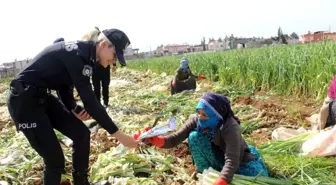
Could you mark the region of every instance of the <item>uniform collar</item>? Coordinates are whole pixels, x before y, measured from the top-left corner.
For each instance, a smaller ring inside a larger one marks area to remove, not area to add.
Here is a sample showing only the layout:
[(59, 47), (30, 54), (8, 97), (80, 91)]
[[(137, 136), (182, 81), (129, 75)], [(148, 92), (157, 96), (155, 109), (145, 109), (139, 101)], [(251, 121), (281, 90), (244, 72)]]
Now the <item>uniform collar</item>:
[(96, 44), (98, 44), (94, 42), (92, 43), (93, 45), (90, 50), (90, 65), (91, 63), (94, 67), (94, 63), (95, 65), (97, 61), (96, 56)]

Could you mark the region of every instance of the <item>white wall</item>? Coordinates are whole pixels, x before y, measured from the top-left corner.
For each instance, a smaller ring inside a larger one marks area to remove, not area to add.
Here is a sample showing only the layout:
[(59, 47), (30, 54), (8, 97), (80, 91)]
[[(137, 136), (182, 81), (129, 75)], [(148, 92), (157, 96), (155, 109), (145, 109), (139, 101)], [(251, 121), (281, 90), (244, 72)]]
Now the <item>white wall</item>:
[(229, 49), (229, 41), (224, 42), (226, 41), (220, 42), (216, 41), (214, 42), (210, 42), (208, 45), (208, 49), (211, 50), (216, 50), (216, 51), (225, 49)]
[(134, 55), (134, 52), (132, 48), (130, 47), (129, 47), (125, 49), (124, 54), (126, 56), (130, 56)]

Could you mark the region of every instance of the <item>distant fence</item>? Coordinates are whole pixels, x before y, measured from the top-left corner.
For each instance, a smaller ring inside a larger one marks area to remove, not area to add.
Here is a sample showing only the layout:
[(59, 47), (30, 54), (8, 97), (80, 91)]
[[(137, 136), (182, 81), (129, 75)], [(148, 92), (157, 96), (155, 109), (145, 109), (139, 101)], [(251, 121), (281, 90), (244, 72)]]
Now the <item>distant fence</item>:
[(10, 68), (6, 68), (4, 69), (0, 69), (0, 79), (2, 79), (10, 77), (14, 77), (19, 71), (18, 69)]

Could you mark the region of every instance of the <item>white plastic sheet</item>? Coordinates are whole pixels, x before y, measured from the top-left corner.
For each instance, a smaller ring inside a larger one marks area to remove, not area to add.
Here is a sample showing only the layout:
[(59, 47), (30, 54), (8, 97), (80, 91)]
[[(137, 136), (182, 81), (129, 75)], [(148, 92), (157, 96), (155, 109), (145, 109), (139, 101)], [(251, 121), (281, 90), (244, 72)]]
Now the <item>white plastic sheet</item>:
[(302, 128), (302, 127), (296, 130), (294, 129), (282, 127), (280, 127), (276, 129), (272, 132), (272, 139), (277, 140), (286, 140), (294, 137), (307, 132), (308, 131), (304, 128)]
[(4, 181), (0, 181), (0, 185), (10, 185), (8, 183)]
[(302, 155), (317, 156), (331, 156), (336, 154), (336, 126), (335, 126), (330, 130), (326, 130), (328, 131), (323, 130), (317, 135), (303, 143), (302, 148)]

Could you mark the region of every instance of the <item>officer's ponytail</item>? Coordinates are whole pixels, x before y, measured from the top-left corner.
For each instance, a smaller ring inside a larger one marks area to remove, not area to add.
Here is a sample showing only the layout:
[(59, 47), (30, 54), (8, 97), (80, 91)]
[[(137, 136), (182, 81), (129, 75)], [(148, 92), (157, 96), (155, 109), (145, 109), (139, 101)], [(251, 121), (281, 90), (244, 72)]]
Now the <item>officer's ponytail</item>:
[(101, 32), (100, 31), (98, 27), (94, 27), (94, 30), (91, 31), (84, 35), (81, 40), (84, 41), (98, 41), (98, 38)]
[(109, 42), (112, 45), (111, 41), (102, 33), (101, 32), (98, 27), (94, 27), (94, 30), (91, 31), (83, 36), (81, 40), (84, 41), (93, 41), (100, 42), (104, 40)]

